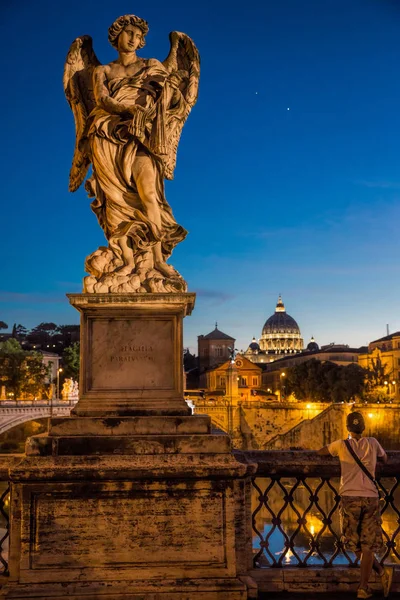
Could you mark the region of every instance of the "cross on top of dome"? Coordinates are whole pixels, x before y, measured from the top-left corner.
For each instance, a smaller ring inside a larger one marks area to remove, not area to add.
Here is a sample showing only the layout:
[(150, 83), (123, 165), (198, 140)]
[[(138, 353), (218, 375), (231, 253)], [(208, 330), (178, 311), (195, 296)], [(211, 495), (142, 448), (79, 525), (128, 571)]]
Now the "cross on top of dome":
[(276, 307), (275, 312), (286, 312), (286, 310), (284, 304), (282, 300), (281, 294), (279, 294), (278, 301)]

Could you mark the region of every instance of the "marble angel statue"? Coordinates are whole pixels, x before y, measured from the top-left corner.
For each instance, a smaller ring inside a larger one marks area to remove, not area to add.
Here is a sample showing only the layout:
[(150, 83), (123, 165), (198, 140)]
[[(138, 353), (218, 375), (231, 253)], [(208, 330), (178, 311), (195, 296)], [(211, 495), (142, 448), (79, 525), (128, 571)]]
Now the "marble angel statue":
[(165, 61), (137, 57), (136, 51), (144, 46), (148, 23), (135, 15), (126, 15), (117, 19), (109, 28), (108, 39), (118, 52), (118, 58), (109, 64), (101, 66), (93, 50), (91, 36), (78, 37), (72, 44), (67, 56), (64, 72), (64, 89), (75, 118), (76, 142), (69, 184), (70, 191), (76, 191), (84, 181), (91, 164), (92, 171), (84, 186), (93, 200), (91, 206), (108, 241), (108, 247), (102, 246), (86, 258), (85, 268), (90, 275), (84, 279), (84, 291), (100, 293), (145, 292), (186, 292), (186, 283), (176, 270), (166, 262), (174, 247), (188, 234), (175, 220), (164, 193), (164, 179), (173, 179), (177, 149), (183, 125), (197, 99), (200, 63), (197, 48), (189, 37), (179, 32), (171, 32), (170, 37), (171, 49)]

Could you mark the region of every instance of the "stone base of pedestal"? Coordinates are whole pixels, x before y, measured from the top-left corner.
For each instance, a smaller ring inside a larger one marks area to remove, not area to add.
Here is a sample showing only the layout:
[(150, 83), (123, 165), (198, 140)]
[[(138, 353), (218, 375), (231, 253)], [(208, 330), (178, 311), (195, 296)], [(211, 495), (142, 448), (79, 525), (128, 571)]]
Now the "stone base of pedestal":
[(179, 578), (178, 580), (163, 580), (159, 582), (137, 581), (128, 583), (124, 582), (112, 581), (105, 583), (93, 583), (89, 590), (87, 584), (47, 584), (35, 587), (34, 593), (31, 585), (21, 586), (14, 589), (10, 585), (7, 598), (50, 600), (69, 598), (73, 600), (247, 600), (247, 590), (245, 585), (237, 579), (227, 579), (223, 581), (219, 579), (201, 579), (184, 582)]
[(244, 600), (248, 597), (245, 584), (238, 578), (251, 568), (250, 477), (256, 467), (237, 462), (231, 452), (229, 436), (210, 434), (210, 420), (208, 416), (179, 417), (61, 418), (53, 419), (49, 434), (34, 437), (27, 441), (27, 456), (10, 472), (11, 495), (10, 578), (2, 593), (3, 598), (33, 598), (44, 600), (69, 597), (78, 600), (134, 600)]

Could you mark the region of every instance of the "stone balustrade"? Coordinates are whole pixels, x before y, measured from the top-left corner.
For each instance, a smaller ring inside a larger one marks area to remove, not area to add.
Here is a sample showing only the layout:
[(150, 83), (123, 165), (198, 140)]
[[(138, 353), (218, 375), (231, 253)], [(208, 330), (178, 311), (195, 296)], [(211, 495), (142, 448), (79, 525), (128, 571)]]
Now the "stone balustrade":
[[(356, 588), (359, 575), (355, 556), (345, 550), (340, 540), (338, 480), (340, 471), (338, 459), (318, 456), (314, 451), (234, 451), (238, 461), (258, 464), (258, 471), (253, 480), (252, 509), (253, 541), (253, 569), (249, 574), (257, 584), (260, 592), (286, 591), (351, 591)], [(388, 452), (389, 460), (386, 465), (378, 464), (377, 476), (382, 493), (382, 525), (385, 548), (384, 552), (379, 558), (387, 563), (400, 564), (399, 542), (400, 530), (400, 452)], [(8, 541), (8, 468), (20, 460), (23, 455), (1, 455), (0, 460), (0, 480), (3, 484), (0, 490), (0, 569), (7, 575)], [(395, 572), (393, 591), (400, 591), (400, 572)], [(379, 590), (379, 582), (375, 581), (372, 585)]]

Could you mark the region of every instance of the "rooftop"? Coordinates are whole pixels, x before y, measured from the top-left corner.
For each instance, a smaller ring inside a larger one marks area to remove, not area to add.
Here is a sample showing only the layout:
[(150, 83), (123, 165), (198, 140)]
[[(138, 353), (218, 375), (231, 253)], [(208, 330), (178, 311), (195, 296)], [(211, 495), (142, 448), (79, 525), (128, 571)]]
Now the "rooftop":
[(217, 327), (217, 322), (213, 331), (203, 336), (198, 336), (204, 339), (224, 340), (228, 340), (235, 341), (235, 338), (232, 337), (219, 330)]
[(369, 343), (374, 343), (392, 340), (395, 337), (400, 337), (400, 331), (398, 331), (393, 333), (378, 339), (371, 342)]

